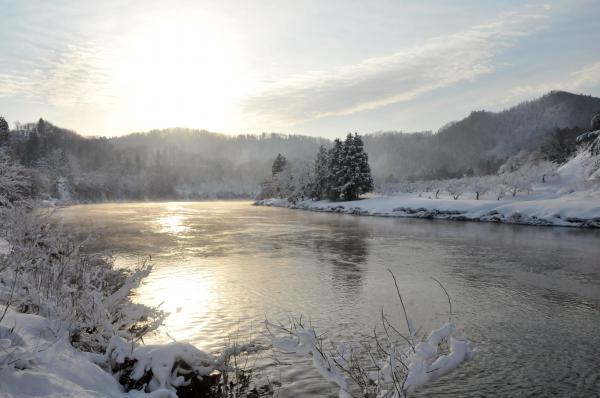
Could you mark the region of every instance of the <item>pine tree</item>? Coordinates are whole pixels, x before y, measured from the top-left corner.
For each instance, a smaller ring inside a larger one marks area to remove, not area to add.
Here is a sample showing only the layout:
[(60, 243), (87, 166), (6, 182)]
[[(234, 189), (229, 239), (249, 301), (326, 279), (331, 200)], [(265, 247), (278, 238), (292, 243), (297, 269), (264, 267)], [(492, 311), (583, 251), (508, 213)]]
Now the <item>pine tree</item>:
[(336, 200), (340, 198), (340, 190), (343, 184), (344, 171), (343, 167), (344, 145), (340, 139), (334, 139), (334, 146), (329, 150), (328, 154), (329, 174), (327, 180), (327, 189), (326, 189), (328, 198), (332, 200)]
[(343, 197), (344, 200), (356, 200), (362, 194), (372, 191), (373, 187), (373, 183), (368, 162), (368, 157), (364, 150), (364, 145), (360, 136), (356, 134), (348, 134), (343, 144), (341, 152), (339, 169), (337, 173), (336, 184), (336, 190), (339, 197)]
[(600, 113), (596, 114), (596, 116), (595, 114), (591, 120), (591, 131), (595, 131), (600, 130)]
[(287, 159), (283, 156), (280, 154), (278, 154), (274, 161), (272, 165), (272, 175), (273, 177), (277, 174), (282, 172), (285, 168), (287, 164)]
[(320, 200), (328, 196), (328, 184), (330, 176), (330, 168), (329, 153), (324, 146), (320, 146), (315, 162), (314, 171), (314, 180), (311, 185), (311, 196), (316, 199)]
[(40, 155), (41, 149), (40, 139), (37, 131), (31, 131), (25, 145), (25, 153), (24, 160), (27, 165), (32, 165), (35, 161), (39, 159)]
[(368, 155), (364, 151), (364, 145), (361, 137), (355, 132), (353, 139), (354, 146), (356, 149), (356, 153), (355, 158), (357, 173), (355, 177), (356, 191), (357, 197), (362, 194), (364, 194), (372, 191), (374, 187), (370, 167), (368, 161)]
[(355, 177), (357, 172), (355, 159), (357, 155), (357, 153), (352, 135), (348, 134), (344, 142), (342, 154), (342, 159), (341, 163), (342, 165), (338, 188), (341, 196), (346, 200), (353, 200), (357, 197), (355, 188)]
[(7, 142), (9, 137), (9, 126), (5, 119), (1, 116), (0, 117), (0, 144), (3, 144)]
[(294, 200), (308, 197), (319, 200), (326, 198), (333, 200), (357, 200), (361, 194), (369, 192), (373, 189), (373, 181), (371, 177), (367, 154), (364, 151), (364, 146), (361, 137), (356, 133), (347, 135), (345, 142), (335, 138), (332, 149), (327, 150), (324, 146), (320, 147), (313, 166), (299, 167), (297, 163), (292, 173), (292, 167), (282, 155), (278, 154), (272, 166), (272, 176), (270, 180), (265, 182), (262, 187), (261, 198), (274, 197), (287, 197)]

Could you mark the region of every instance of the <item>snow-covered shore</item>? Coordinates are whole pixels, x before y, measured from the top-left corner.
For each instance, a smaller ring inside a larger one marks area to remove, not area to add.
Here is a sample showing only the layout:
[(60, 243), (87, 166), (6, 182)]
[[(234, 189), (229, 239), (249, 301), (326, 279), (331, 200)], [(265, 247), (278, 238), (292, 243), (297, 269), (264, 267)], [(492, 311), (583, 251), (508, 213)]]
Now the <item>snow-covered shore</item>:
[(0, 366), (0, 395), (8, 397), (115, 397), (124, 395), (123, 389), (112, 375), (93, 362), (93, 355), (76, 349), (68, 342), (68, 328), (65, 322), (49, 320), (37, 315), (20, 313), (9, 308), (3, 321), (4, 327), (0, 326), (0, 360), (6, 366)]
[(512, 171), (504, 170), (501, 175), (482, 176), (472, 180), (467, 178), (443, 181), (431, 181), (404, 193), (377, 196), (355, 201), (304, 200), (272, 199), (256, 200), (255, 205), (280, 207), (316, 211), (375, 216), (491, 222), (532, 225), (600, 228), (600, 130), (581, 135), (577, 140), (580, 146), (577, 154), (567, 162), (556, 168), (547, 162), (544, 167), (538, 160), (529, 159)]
[(256, 201), (255, 205), (281, 207), (314, 211), (388, 217), (401, 217), (466, 221), (476, 221), (551, 226), (587, 227), (600, 228), (600, 192), (578, 192), (555, 197), (531, 196), (519, 197), (513, 200), (505, 200), (445, 199), (432, 199), (410, 194), (374, 197), (356, 201), (339, 202), (306, 200), (293, 203), (285, 199), (268, 199)]

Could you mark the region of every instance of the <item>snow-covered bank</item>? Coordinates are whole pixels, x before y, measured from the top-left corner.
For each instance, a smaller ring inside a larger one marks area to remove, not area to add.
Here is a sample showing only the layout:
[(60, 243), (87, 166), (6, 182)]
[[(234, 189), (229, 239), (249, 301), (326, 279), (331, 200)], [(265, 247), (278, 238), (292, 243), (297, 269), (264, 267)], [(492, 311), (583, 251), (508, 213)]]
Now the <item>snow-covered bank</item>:
[(476, 177), (466, 177), (444, 180), (432, 180), (402, 183), (403, 188), (388, 196), (383, 195), (356, 201), (300, 200), (294, 195), (284, 198), (256, 200), (255, 205), (282, 207), (315, 211), (377, 216), (495, 222), (517, 224), (600, 228), (600, 130), (580, 135), (577, 139), (579, 150), (570, 160), (559, 166), (548, 161), (540, 161), (539, 154), (524, 152), (508, 160), (499, 170), (499, 174)]
[[(230, 364), (230, 358), (259, 350), (259, 346), (234, 344), (219, 355), (206, 353), (183, 341), (162, 345), (144, 345), (143, 336), (159, 327), (167, 313), (130, 300), (130, 294), (153, 269), (147, 260), (127, 269), (115, 267), (112, 257), (95, 254), (85, 254), (83, 248), (87, 241), (69, 234), (67, 230), (51, 222), (48, 214), (34, 205), (30, 206), (13, 206), (0, 209), (0, 397), (101, 397), (146, 396), (151, 398), (200, 396), (215, 397), (228, 395), (231, 389), (249, 391), (253, 386), (243, 370)], [(246, 384), (240, 385), (238, 377), (245, 377)]]
[(419, 197), (413, 194), (384, 197), (374, 197), (358, 201), (338, 202), (308, 200), (292, 203), (285, 199), (267, 199), (254, 202), (258, 205), (280, 207), (316, 211), (375, 216), (438, 219), (462, 221), (479, 221), (534, 225), (584, 227), (600, 228), (600, 192), (579, 192), (552, 198), (525, 197), (512, 200), (434, 199)]
[(74, 348), (69, 341), (68, 326), (63, 322), (49, 320), (38, 315), (19, 313), (9, 308), (0, 326), (0, 396), (9, 397), (115, 397), (124, 395), (123, 389), (115, 378), (92, 361), (93, 354), (87, 354)]
[(9, 398), (32, 397), (124, 397), (175, 398), (179, 396), (216, 396), (211, 394), (221, 380), (220, 372), (229, 371), (229, 360), (233, 356), (258, 350), (262, 348), (254, 345), (234, 345), (217, 356), (206, 353), (187, 343), (173, 343), (162, 345), (138, 345), (114, 335), (105, 354), (84, 352), (73, 347), (70, 341), (69, 322), (48, 319), (38, 315), (20, 313), (8, 307), (0, 327), (0, 396)]

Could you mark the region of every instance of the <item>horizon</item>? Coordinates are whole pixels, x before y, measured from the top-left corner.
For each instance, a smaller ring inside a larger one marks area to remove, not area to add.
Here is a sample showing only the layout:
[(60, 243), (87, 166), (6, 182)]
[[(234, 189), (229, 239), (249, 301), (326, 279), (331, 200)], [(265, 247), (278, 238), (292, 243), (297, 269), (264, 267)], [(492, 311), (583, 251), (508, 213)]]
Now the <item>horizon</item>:
[(461, 1), (450, 6), (441, 2), (414, 5), (391, 2), (376, 5), (334, 2), (277, 3), (244, 4), (231, 1), (215, 4), (178, 1), (171, 5), (109, 2), (102, 5), (64, 1), (52, 4), (15, 3), (0, 0), (5, 22), (0, 29), (0, 49), (5, 55), (0, 62), (0, 110), (11, 124), (42, 118), (86, 136), (118, 136), (179, 126), (231, 135), (271, 132), (329, 138), (341, 137), (351, 130), (366, 134), (382, 131), (436, 131), (449, 122), (459, 120), (480, 109), (497, 112), (552, 91), (565, 91), (600, 97), (600, 35), (594, 25), (600, 15), (600, 4), (589, 1), (542, 1), (493, 3)]

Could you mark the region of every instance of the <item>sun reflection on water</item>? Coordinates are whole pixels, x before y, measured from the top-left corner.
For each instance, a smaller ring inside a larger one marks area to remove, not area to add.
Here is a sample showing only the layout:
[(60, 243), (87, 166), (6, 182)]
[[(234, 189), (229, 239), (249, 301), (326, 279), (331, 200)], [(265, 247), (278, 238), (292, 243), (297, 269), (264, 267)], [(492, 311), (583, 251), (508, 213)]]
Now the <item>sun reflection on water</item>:
[(156, 222), (159, 227), (159, 232), (163, 233), (167, 233), (175, 235), (180, 235), (184, 233), (190, 229), (184, 224), (185, 218), (182, 214), (175, 214), (173, 215), (164, 216), (156, 218)]
[(180, 236), (189, 231), (190, 228), (185, 224), (188, 218), (185, 208), (178, 205), (169, 203), (165, 209), (165, 213), (154, 220), (157, 227), (157, 232)]
[[(136, 291), (136, 297), (146, 305), (158, 307), (169, 314), (162, 326), (160, 335), (149, 336), (149, 341), (163, 342), (172, 338), (178, 341), (189, 340), (196, 340), (201, 336), (205, 325), (204, 319), (207, 318), (216, 305), (217, 294), (214, 275), (206, 265), (203, 260), (197, 257), (191, 258), (176, 250), (167, 252), (158, 253), (157, 263), (151, 274)], [(190, 216), (189, 211), (185, 206), (179, 203), (166, 203), (153, 220), (154, 232), (173, 236), (177, 238), (182, 238), (192, 229), (188, 225)]]
[[(189, 265), (181, 267), (174, 264), (169, 267), (156, 268), (140, 287), (136, 291), (137, 297), (141, 298), (145, 304), (158, 307), (169, 314), (161, 328), (165, 332), (171, 337), (178, 341), (195, 339), (202, 335), (203, 324), (202, 320), (210, 312), (216, 301), (216, 294), (212, 276), (200, 272)], [(165, 336), (154, 336), (155, 340), (163, 340)]]

